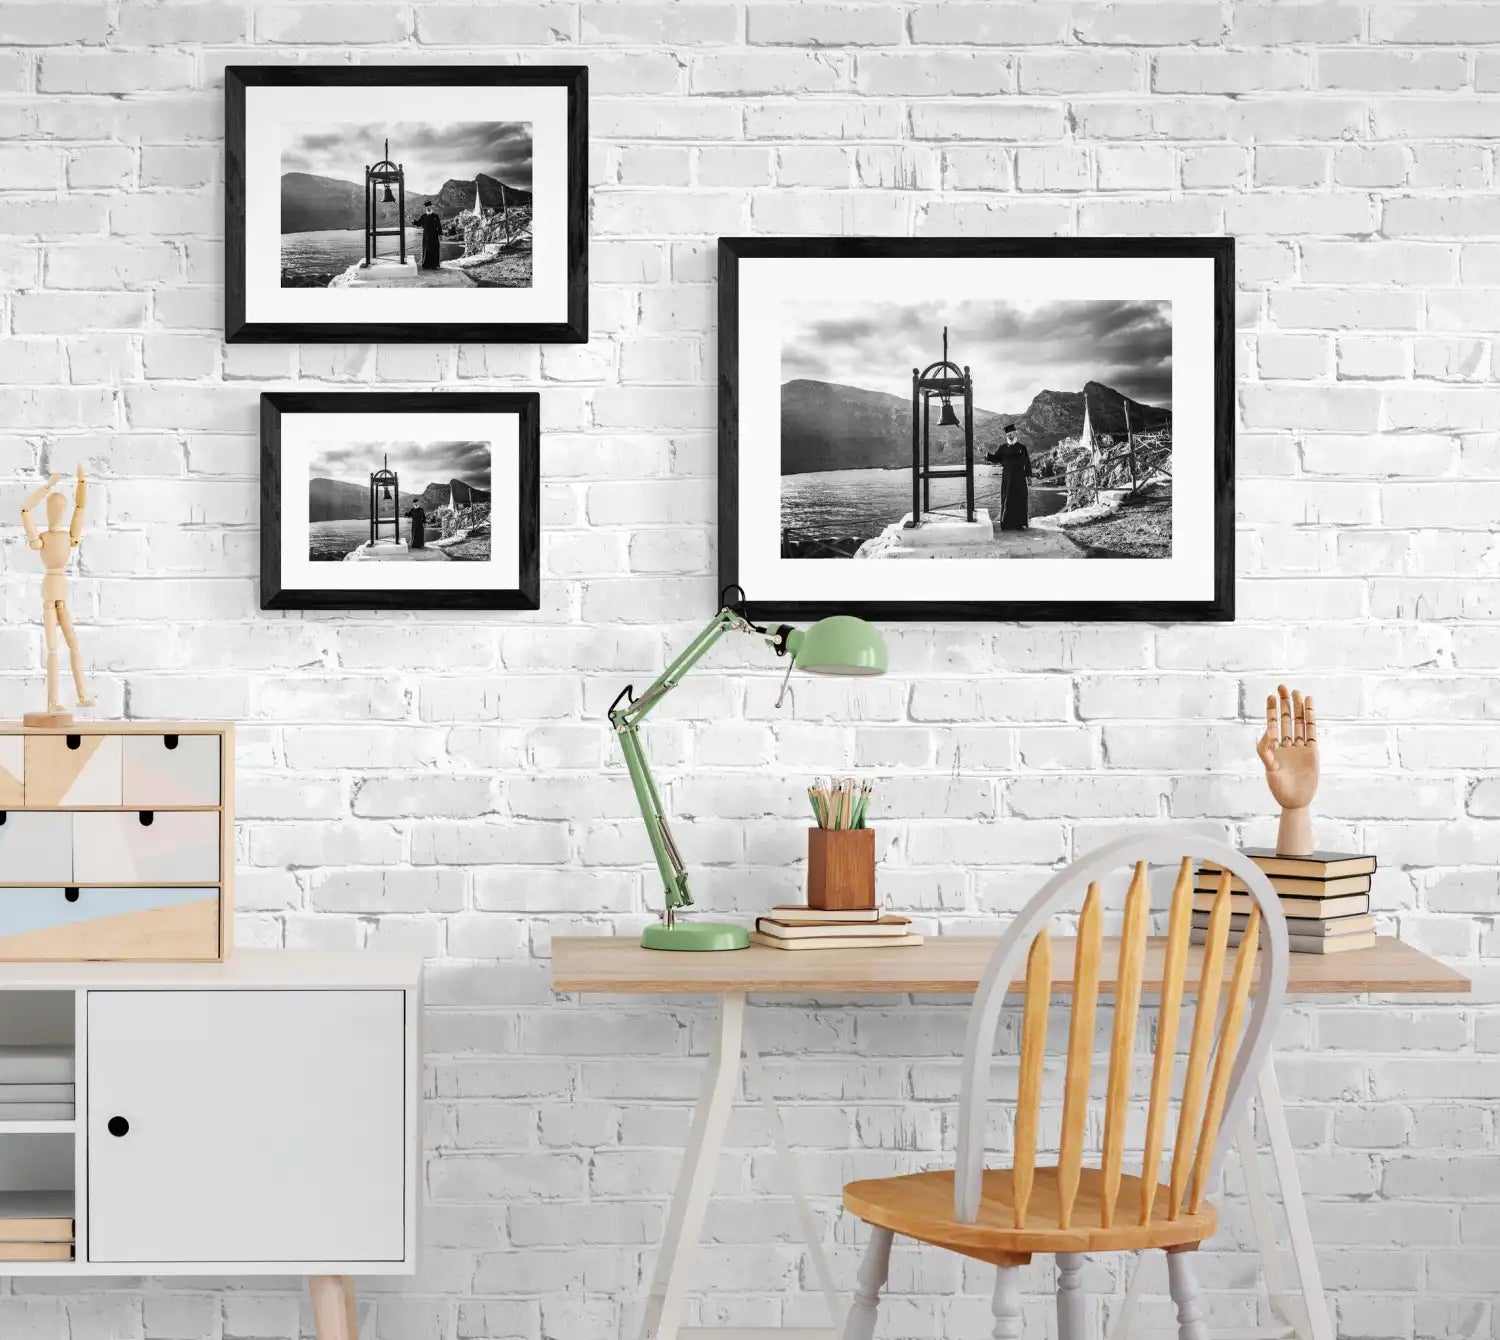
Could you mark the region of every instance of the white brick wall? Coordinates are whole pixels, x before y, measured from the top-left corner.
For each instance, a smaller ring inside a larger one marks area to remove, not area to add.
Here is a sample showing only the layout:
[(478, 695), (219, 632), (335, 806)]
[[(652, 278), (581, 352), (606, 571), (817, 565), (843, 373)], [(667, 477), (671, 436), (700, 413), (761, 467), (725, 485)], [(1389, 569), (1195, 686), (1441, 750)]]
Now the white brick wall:
[[(731, 232), (1037, 233), (1230, 232), (1239, 235), (1239, 622), (1231, 627), (950, 626), (893, 630), (893, 676), (865, 687), (805, 685), (776, 713), (776, 671), (744, 647), (727, 648), (661, 712), (651, 734), (705, 906), (744, 914), (797, 889), (805, 777), (855, 767), (887, 776), (879, 812), (885, 893), (947, 929), (994, 925), (1058, 861), (1140, 819), (1179, 816), (1252, 841), (1273, 831), (1251, 746), (1265, 688), (1284, 677), (1318, 693), (1327, 735), (1322, 837), (1378, 851), (1384, 925), (1476, 974), (1471, 1003), (1295, 1005), (1281, 1030), (1284, 1083), (1342, 1337), (1494, 1337), (1500, 1222), (1499, 728), (1490, 726), (1500, 654), (1500, 344), (1494, 336), (1500, 285), (1500, 4), (1485, 0), (743, 3), (686, 0), (484, 3), (3, 0), (0, 25), (0, 518), (38, 472), (87, 463), (99, 487), (76, 600), (104, 711), (239, 719), (242, 944), (414, 944), (431, 954), (426, 1257), (415, 1281), (367, 1289), (368, 1334), (380, 1340), (532, 1340), (614, 1336), (634, 1326), (709, 1028), (697, 1004), (554, 1003), (544, 969), (552, 933), (638, 927), (656, 888), (601, 714), (626, 678), (641, 683), (710, 612), (714, 596), (714, 236)], [(592, 67), (593, 341), (588, 347), (222, 347), (222, 67), (239, 61), (586, 62)], [(537, 616), (263, 615), (256, 610), (256, 399), (263, 388), (539, 386), (544, 404), (544, 607)], [(961, 1003), (763, 1009), (757, 1026), (847, 1282), (861, 1235), (836, 1209), (843, 1179), (938, 1162), (949, 1145)], [(22, 1340), (282, 1340), (311, 1333), (306, 1307), (287, 1280), (210, 1294), (200, 1282), (0, 1286), (0, 1336)], [(820, 1319), (785, 1207), (757, 1198), (775, 1172), (760, 1112), (740, 1111), (712, 1217), (702, 1317), (759, 1324)], [(902, 1251), (883, 1336), (987, 1334), (987, 1270)], [(0, 716), (36, 703), (40, 668), (33, 564), (11, 530), (0, 542)], [(1252, 1314), (1245, 1214), (1233, 1198), (1204, 1270), (1217, 1323)], [(1123, 1287), (1120, 1262), (1089, 1265), (1096, 1319)]]

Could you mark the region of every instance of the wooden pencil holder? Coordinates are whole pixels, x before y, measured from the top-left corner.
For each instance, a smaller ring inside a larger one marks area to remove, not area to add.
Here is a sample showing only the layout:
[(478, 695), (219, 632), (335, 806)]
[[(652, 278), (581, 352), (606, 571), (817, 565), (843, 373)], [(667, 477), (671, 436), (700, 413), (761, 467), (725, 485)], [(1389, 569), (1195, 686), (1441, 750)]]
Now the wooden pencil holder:
[(836, 830), (809, 828), (807, 900), (809, 907), (824, 910), (870, 909), (876, 907), (875, 886), (875, 832), (869, 828)]

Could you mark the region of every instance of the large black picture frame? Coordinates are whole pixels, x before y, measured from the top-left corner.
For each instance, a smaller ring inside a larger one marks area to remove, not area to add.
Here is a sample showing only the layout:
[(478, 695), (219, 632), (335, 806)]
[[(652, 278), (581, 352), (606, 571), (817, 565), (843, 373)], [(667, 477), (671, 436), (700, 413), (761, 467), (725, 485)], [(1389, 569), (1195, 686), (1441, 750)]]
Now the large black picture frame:
[[(539, 552), (540, 538), (539, 494), (540, 398), (537, 392), (384, 392), (324, 393), (274, 392), (261, 395), (261, 471), (260, 494), (261, 608), (267, 610), (480, 610), (537, 610), (540, 606)], [(286, 588), (282, 579), (282, 453), (283, 419), (287, 416), (321, 413), (416, 413), (437, 416), (447, 413), (484, 413), (516, 415), (519, 435), (516, 534), (519, 553), (519, 580), (515, 586), (494, 589), (441, 591), (374, 589), (358, 591)]]
[[(226, 343), (337, 343), (360, 342), (411, 343), (483, 342), (488, 343), (579, 343), (588, 341), (588, 221), (587, 198), (588, 121), (588, 70), (586, 66), (355, 66), (270, 65), (225, 67), (225, 263), (226, 285), (225, 334)], [(567, 91), (567, 148), (566, 227), (567, 311), (564, 320), (543, 322), (478, 321), (345, 323), (249, 322), (246, 318), (246, 192), (246, 89), (254, 87), (387, 87), (522, 87), (559, 86)]]
[(1112, 238), (808, 238), (720, 238), (718, 245), (718, 503), (719, 555), (717, 588), (747, 585), (740, 559), (740, 453), (746, 446), (740, 439), (740, 262), (754, 258), (895, 259), (918, 257), (963, 258), (1109, 258), (1192, 257), (1212, 259), (1213, 357), (1212, 597), (1200, 600), (877, 600), (838, 602), (765, 598), (750, 585), (745, 591), (750, 618), (804, 622), (840, 612), (883, 621), (1232, 621), (1234, 617), (1234, 434), (1235, 408), (1234, 293), (1236, 287), (1233, 237)]

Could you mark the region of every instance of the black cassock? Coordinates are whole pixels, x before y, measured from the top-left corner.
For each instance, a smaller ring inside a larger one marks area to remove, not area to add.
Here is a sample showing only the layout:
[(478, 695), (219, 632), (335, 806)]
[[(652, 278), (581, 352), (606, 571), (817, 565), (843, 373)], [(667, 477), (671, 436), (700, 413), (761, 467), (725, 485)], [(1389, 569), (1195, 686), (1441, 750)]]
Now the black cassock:
[(409, 548), (414, 549), (421, 549), (425, 547), (425, 536), (426, 514), (424, 509), (420, 507), (413, 507), (409, 513), (410, 521), (410, 531)]
[(421, 269), (437, 269), (440, 265), (441, 233), (441, 218), (434, 211), (426, 211), (418, 217), (416, 221), (422, 232), (422, 246)]
[(1028, 448), (1018, 440), (1015, 444), (1002, 443), (996, 452), (985, 457), (988, 462), (1000, 464), (1002, 468), (1000, 528), (1004, 530), (1029, 529), (1029, 487), (1027, 481), (1032, 477), (1032, 468)]

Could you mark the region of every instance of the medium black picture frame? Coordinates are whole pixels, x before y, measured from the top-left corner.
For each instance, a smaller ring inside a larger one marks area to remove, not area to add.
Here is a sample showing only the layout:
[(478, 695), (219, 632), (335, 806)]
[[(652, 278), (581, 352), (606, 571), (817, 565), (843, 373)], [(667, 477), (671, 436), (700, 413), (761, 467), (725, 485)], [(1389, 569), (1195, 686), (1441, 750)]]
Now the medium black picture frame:
[[(262, 610), (537, 610), (540, 606), (539, 554), (540, 544), (539, 492), (540, 398), (537, 392), (364, 392), (338, 393), (270, 392), (261, 395), (260, 553)], [(515, 415), (518, 419), (516, 538), (519, 552), (518, 581), (514, 587), (478, 590), (411, 590), (403, 589), (337, 590), (286, 587), (282, 578), (283, 421), (290, 415), (354, 413), (443, 415), (449, 413)]]
[[(260, 65), (225, 67), (225, 266), (226, 284), (225, 339), (227, 343), (336, 343), (359, 342), (410, 343), (484, 342), (489, 343), (580, 343), (588, 341), (588, 70), (586, 66), (368, 66)], [(247, 262), (246, 214), (247, 206), (246, 138), (253, 128), (247, 126), (246, 90), (255, 87), (380, 87), (405, 88), (478, 86), (511, 87), (560, 86), (566, 90), (567, 183), (565, 208), (567, 293), (565, 318), (556, 321), (334, 322), (250, 322), (246, 316)]]
[[(718, 589), (733, 585), (745, 590), (747, 614), (754, 619), (805, 622), (841, 612), (879, 621), (1151, 622), (1233, 621), (1235, 600), (1234, 464), (1235, 460), (1234, 238), (1230, 237), (1102, 238), (829, 238), (736, 238), (718, 239)], [(1213, 375), (1212, 597), (1199, 600), (866, 600), (844, 601), (769, 599), (747, 584), (740, 559), (741, 516), (739, 486), (741, 451), (747, 449), (740, 436), (740, 263), (751, 258), (898, 259), (915, 257), (966, 258), (1105, 258), (1126, 261), (1154, 257), (1198, 257), (1212, 260)]]

